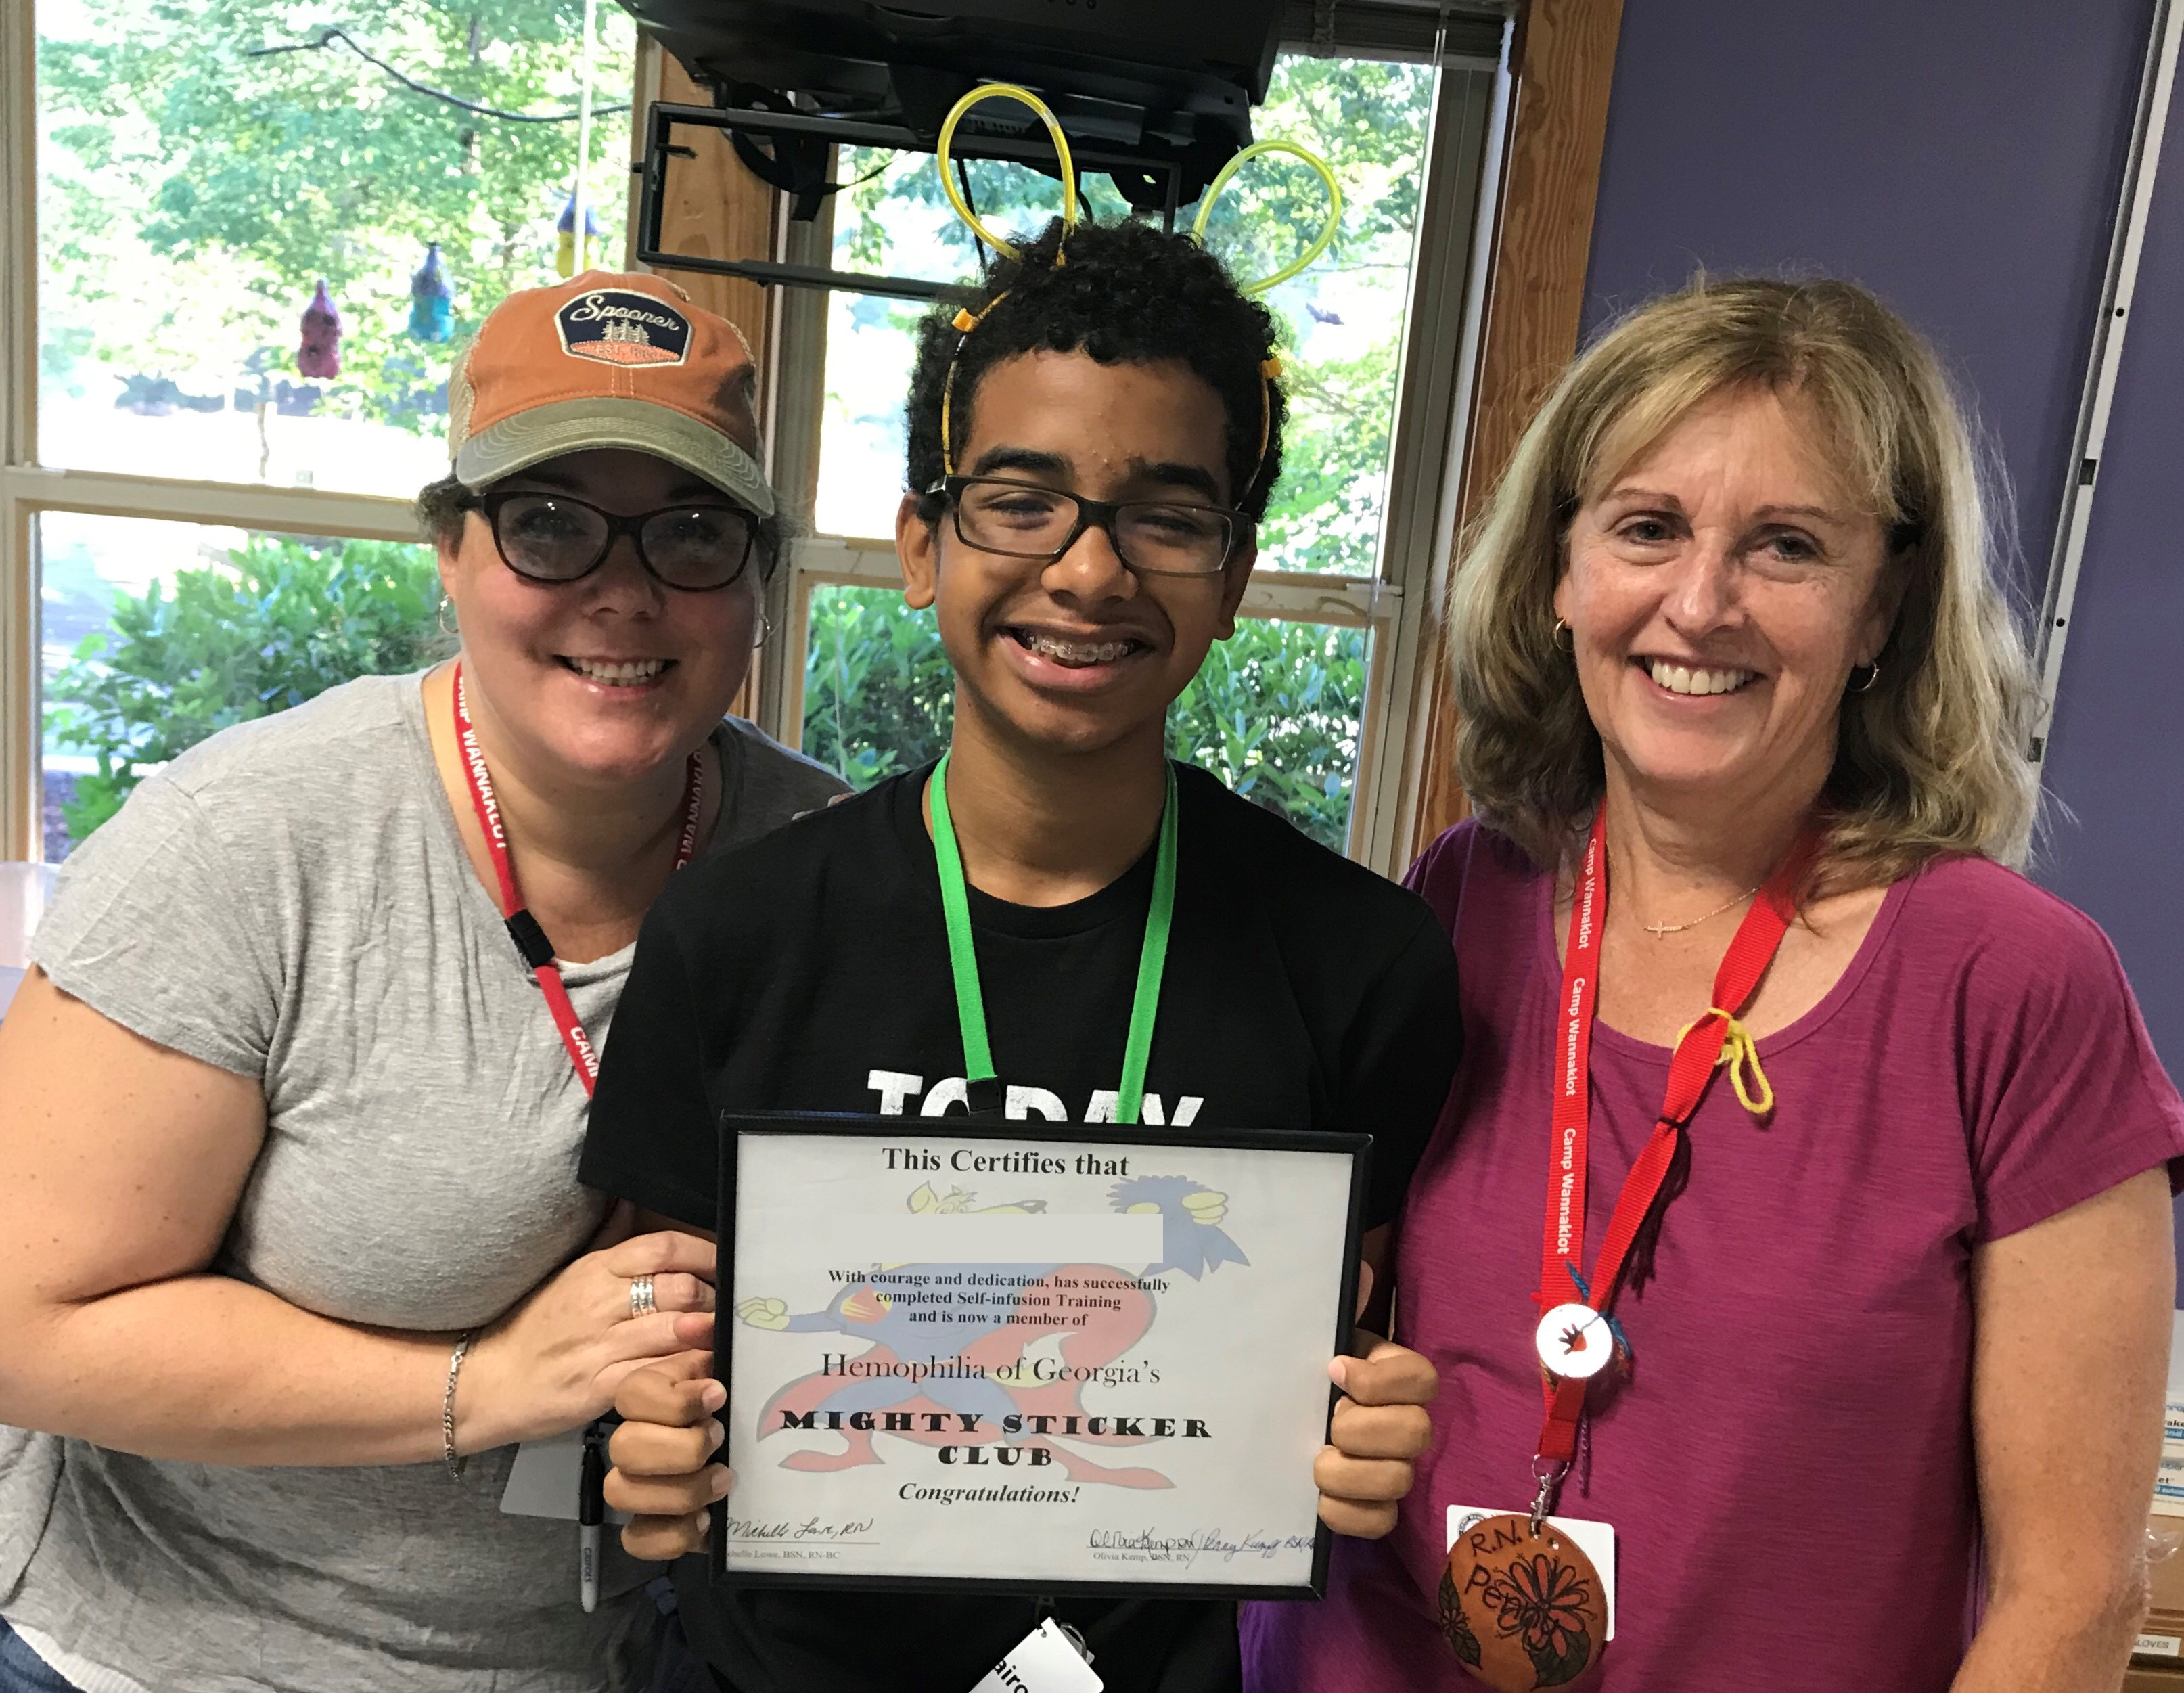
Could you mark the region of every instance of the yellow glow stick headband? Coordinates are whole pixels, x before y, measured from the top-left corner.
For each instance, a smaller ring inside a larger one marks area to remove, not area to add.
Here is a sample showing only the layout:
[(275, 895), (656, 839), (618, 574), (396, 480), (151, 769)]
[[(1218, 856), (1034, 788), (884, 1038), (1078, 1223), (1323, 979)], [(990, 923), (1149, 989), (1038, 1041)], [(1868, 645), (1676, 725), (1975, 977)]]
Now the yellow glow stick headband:
[(1221, 170), (1201, 198), (1190, 236), (1201, 244), (1216, 200), (1242, 166), (1255, 158), (1276, 152), (1285, 153), (1302, 160), (1317, 172), (1329, 190), (1329, 211), (1318, 235), (1301, 256), (1288, 265), (1262, 280), (1240, 286), (1240, 292), (1250, 297), (1259, 294), (1296, 276), (1324, 253), (1338, 232), (1344, 203), (1338, 181), (1326, 160), (1288, 140), (1273, 139), (1256, 142), (1239, 151)]
[[(950, 150), (956, 130), (965, 115), (981, 102), (995, 97), (1011, 97), (1028, 107), (1043, 122), (1055, 146), (1061, 172), (1063, 197), (1062, 220), (1065, 231), (1075, 228), (1080, 215), (1073, 160), (1065, 134), (1051, 109), (1034, 92), (1015, 85), (994, 82), (973, 88), (959, 99), (942, 123), (936, 147), (936, 163), (944, 195), (957, 214), (978, 238), (1010, 260), (1021, 260), (1021, 249), (989, 231), (969, 206), (950, 170)], [(952, 386), (962, 343), (960, 339), (944, 379), (941, 414), (944, 474), (953, 475), (951, 415)], [(960, 309), (951, 323), (964, 338), (1006, 295), (1006, 290), (976, 313)]]
[[(936, 145), (936, 163), (944, 195), (960, 218), (980, 240), (1011, 261), (1021, 261), (1022, 250), (989, 231), (967, 203), (949, 169), (950, 144), (960, 121), (972, 107), (991, 97), (1010, 97), (1030, 108), (1045, 125), (1057, 152), (1063, 194), (1064, 244), (1056, 248), (1056, 265), (1066, 264), (1066, 236), (1080, 221), (1073, 159), (1062, 129), (1050, 107), (1035, 94), (1017, 85), (994, 83), (974, 88), (959, 100), (944, 120)], [(1245, 163), (1264, 154), (1282, 151), (1301, 159), (1318, 174), (1329, 192), (1329, 211), (1317, 237), (1295, 261), (1267, 277), (1239, 288), (1247, 297), (1263, 292), (1297, 276), (1325, 253), (1339, 230), (1343, 204), (1339, 182), (1325, 160), (1291, 141), (1275, 139), (1256, 142), (1239, 151), (1220, 170), (1202, 196), (1190, 237), (1201, 244), (1216, 199)], [(940, 409), (944, 475), (954, 476), (951, 420), (953, 381), (964, 340), (1009, 293), (1006, 289), (976, 312), (960, 308), (950, 323), (961, 337), (944, 376)], [(1236, 498), (1244, 498), (1257, 483), (1271, 439), (1272, 383), (1283, 371), (1279, 355), (1261, 363), (1262, 422), (1254, 471)]]
[(1080, 220), (1072, 154), (1059, 121), (1046, 103), (1028, 90), (1011, 84), (993, 83), (975, 87), (958, 100), (942, 124), (936, 148), (936, 160), (944, 195), (960, 218), (983, 242), (1011, 261), (1021, 259), (1021, 249), (988, 230), (967, 203), (949, 170), (950, 144), (960, 121), (973, 107), (991, 97), (1010, 97), (1030, 108), (1044, 124), (1054, 144), (1058, 159), (1063, 196), (1062, 220), (1066, 230), (1073, 229)]

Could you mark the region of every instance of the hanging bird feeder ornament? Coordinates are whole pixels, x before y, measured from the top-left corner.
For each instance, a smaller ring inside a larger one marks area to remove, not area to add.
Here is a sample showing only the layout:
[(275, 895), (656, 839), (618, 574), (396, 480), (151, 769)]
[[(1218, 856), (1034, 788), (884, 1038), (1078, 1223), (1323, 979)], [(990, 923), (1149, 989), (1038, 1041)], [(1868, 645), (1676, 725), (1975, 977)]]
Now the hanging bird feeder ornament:
[(579, 255), (575, 233), (578, 198), (573, 188), (557, 221), (556, 274), (566, 279), (573, 276), (581, 270), (589, 268), (591, 244), (600, 238), (602, 231), (593, 207), (588, 203), (583, 209), (585, 242), (583, 252)]
[(319, 279), (314, 296), (301, 316), (301, 342), (297, 359), (298, 373), (308, 378), (331, 379), (340, 375), (339, 343), (343, 330), (340, 316), (330, 298), (325, 280)]
[(430, 242), (424, 261), (410, 279), (410, 291), (412, 301), (408, 326), (410, 336), (425, 342), (443, 343), (450, 340), (453, 333), (453, 287), (441, 254), (439, 242)]

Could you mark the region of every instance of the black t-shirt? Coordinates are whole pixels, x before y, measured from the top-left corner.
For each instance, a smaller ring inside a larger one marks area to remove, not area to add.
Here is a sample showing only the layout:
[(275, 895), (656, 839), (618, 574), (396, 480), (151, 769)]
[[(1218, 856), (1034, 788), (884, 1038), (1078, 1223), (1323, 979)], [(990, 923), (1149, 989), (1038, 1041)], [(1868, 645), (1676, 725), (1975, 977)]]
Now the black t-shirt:
[[(677, 877), (646, 921), (607, 1044), (580, 1174), (587, 1183), (701, 1228), (716, 1223), (716, 1114), (724, 1108), (926, 1114), (961, 1110), (963, 1061), (933, 852), (922, 811), (922, 769), (794, 822), (732, 854), (705, 857)], [(1447, 937), (1422, 899), (1318, 845), (1195, 769), (1181, 766), (1174, 916), (1142, 1121), (1186, 1128), (1362, 1131), (1374, 1135), (1367, 1227), (1392, 1221), (1444, 1100), (1462, 1044), (1454, 962)], [(1029, 1599), (711, 1588), (702, 1559), (685, 1559), (676, 1573), (687, 1632), (736, 1693), (966, 1693), (1036, 1622)], [(1152, 851), (1090, 898), (1056, 908), (1019, 907), (969, 891), (994, 1061), (1019, 1114), (1084, 1121), (1096, 1092), (1117, 1088), (1154, 870)], [(1084, 1635), (1110, 1693), (1217, 1693), (1240, 1685), (1231, 1604), (1128, 1599), (1062, 1601), (1056, 1612)]]

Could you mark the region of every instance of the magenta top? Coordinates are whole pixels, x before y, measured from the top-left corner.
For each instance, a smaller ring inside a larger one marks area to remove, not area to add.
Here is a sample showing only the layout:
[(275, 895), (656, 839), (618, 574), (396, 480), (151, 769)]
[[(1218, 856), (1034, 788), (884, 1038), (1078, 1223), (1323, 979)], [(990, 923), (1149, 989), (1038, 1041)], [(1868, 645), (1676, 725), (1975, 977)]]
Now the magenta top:
[[(1990, 861), (1955, 859), (1894, 885), (1848, 969), (1813, 1011), (1758, 1044), (1778, 1104), (1769, 1122), (1750, 1117), (1719, 1076), (1691, 1122), (1690, 1185), (1667, 1206), (1652, 1280), (1618, 1302), (1634, 1358), (1630, 1379), (1593, 1395), (1585, 1440), (1557, 1510), (1618, 1530), (1616, 1636), (1585, 1693), (1746, 1693), (1756, 1686), (1944, 1693), (1974, 1627), (1978, 1532), (1970, 1404), (1972, 1251), (2164, 1162), (2183, 1175), (2184, 1107), (2155, 1055), (2113, 949), (2085, 915)], [(1555, 1007), (1560, 989), (1551, 878), (1499, 834), (1466, 822), (1435, 842), (1409, 877), (1451, 929), (1461, 969), (1465, 1061), (1399, 1227), (1397, 1339), (1435, 1360), (1441, 1384), (1434, 1439), (1394, 1534), (1381, 1543), (1339, 1540), (1326, 1601), (1245, 1608), (1246, 1685), (1258, 1693), (1416, 1693), (1473, 1689), (1434, 1623), (1449, 1506), (1524, 1510), (1543, 1404), (1533, 1340), (1546, 1170)], [(1671, 1052), (1595, 1025), (1585, 1271), (1663, 1098)]]

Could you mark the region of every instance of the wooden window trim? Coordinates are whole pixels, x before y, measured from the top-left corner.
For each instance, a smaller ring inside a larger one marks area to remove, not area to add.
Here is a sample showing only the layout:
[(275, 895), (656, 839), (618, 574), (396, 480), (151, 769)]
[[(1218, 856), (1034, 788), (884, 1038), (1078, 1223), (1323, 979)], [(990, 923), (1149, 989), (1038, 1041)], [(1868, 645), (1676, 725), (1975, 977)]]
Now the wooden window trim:
[[(726, 131), (689, 128), (679, 131), (677, 143), (693, 148), (695, 157), (677, 160), (662, 188), (661, 244), (665, 251), (727, 259), (773, 259), (783, 220), (778, 195), (740, 164)], [(752, 352), (759, 379), (758, 415), (770, 446), (778, 359), (774, 290), (745, 279), (664, 267), (659, 271), (699, 306), (724, 317), (741, 331)], [(644, 160), (649, 107), (655, 102), (704, 106), (714, 104), (711, 91), (693, 81), (685, 68), (648, 32), (640, 30), (636, 56), (630, 148), (632, 166), (624, 268), (644, 270), (635, 258), (641, 187), (638, 168)], [(753, 655), (750, 671), (731, 709), (738, 716), (756, 719), (766, 650)], [(766, 615), (778, 624), (769, 598)]]
[[(1510, 51), (1510, 86), (1495, 225), (1488, 248), (1482, 326), (1458, 482), (1457, 534), (1449, 570), (1460, 565), (1461, 538), (1490, 494), (1540, 400), (1577, 349), (1623, 0), (1529, 0), (1518, 14)], [(1431, 653), (1413, 720), (1422, 745), (1409, 840), (1420, 850), (1468, 810), (1452, 764), (1455, 710), (1448, 680), (1444, 622), (1446, 580), (1437, 587)]]

